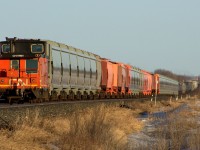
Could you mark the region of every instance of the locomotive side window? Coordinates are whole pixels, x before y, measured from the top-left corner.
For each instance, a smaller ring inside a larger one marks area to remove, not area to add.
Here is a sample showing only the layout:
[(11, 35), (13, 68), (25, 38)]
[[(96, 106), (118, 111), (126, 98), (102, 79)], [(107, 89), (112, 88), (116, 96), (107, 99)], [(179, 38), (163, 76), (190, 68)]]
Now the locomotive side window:
[(13, 69), (18, 70), (19, 68), (19, 60), (11, 60), (11, 69)]
[(2, 47), (2, 52), (5, 53), (10, 53), (10, 45), (8, 44), (3, 44)]
[(37, 73), (38, 67), (38, 60), (26, 60), (26, 73)]
[(42, 53), (44, 51), (44, 47), (43, 44), (32, 44), (31, 47), (31, 52), (34, 53)]

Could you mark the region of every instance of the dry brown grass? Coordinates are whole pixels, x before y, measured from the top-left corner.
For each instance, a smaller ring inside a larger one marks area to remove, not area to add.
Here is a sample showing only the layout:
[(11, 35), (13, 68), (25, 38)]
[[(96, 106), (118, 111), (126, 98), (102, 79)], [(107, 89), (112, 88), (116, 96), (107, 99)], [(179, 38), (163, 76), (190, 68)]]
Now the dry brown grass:
[[(140, 122), (133, 118), (132, 111), (127, 109), (115, 107), (106, 107), (103, 105), (93, 109), (88, 109), (84, 110), (81, 112), (76, 112), (72, 115), (70, 120), (73, 120), (70, 125), (71, 129), (69, 133), (64, 136), (61, 145), (63, 145), (63, 147), (61, 148), (68, 149), (72, 149), (77, 148), (77, 146), (82, 148), (83, 149), (126, 149), (127, 143), (127, 135), (131, 133), (142, 129), (142, 125)], [(83, 114), (85, 115), (80, 116), (79, 113)], [(71, 140), (71, 137), (73, 137), (73, 140)], [(87, 146), (90, 145), (89, 147)]]
[(37, 109), (34, 115), (33, 115), (28, 112), (24, 118), (17, 118), (15, 123), (13, 125), (13, 130), (11, 131), (4, 129), (1, 130), (0, 135), (1, 144), (0, 145), (0, 149), (4, 150), (21, 150), (26, 149), (45, 150), (50, 149), (52, 145), (57, 147), (63, 150), (72, 149), (97, 149), (101, 150), (106, 149), (127, 149), (127, 135), (131, 133), (136, 132), (142, 128), (142, 123), (137, 120), (133, 118), (133, 112), (132, 110), (116, 107), (107, 107), (103, 105), (97, 107), (80, 110), (75, 111), (71, 116), (47, 118), (41, 118)]
[[(50, 149), (55, 146), (63, 150), (73, 149), (102, 150), (106, 149), (110, 150), (115, 149), (127, 149), (128, 142), (127, 135), (140, 131), (143, 127), (143, 123), (135, 118), (140, 113), (145, 111), (148, 112), (163, 111), (172, 109), (183, 103), (183, 101), (179, 101), (171, 103), (168, 101), (159, 101), (155, 107), (154, 102), (149, 102), (144, 103), (138, 102), (134, 102), (130, 105), (130, 109), (111, 106), (106, 106), (102, 105), (93, 108), (81, 109), (77, 106), (77, 110), (68, 116), (44, 118), (40, 116), (39, 110), (35, 111), (34, 115), (27, 112), (25, 118), (17, 118), (13, 125), (13, 130), (2, 129), (0, 132), (0, 150), (21, 150), (25, 149), (46, 150)], [(194, 148), (194, 143), (198, 143), (200, 138), (197, 138), (199, 134), (198, 126), (192, 118), (196, 116), (196, 113), (186, 111), (181, 113), (183, 120), (172, 119), (175, 116), (171, 116), (171, 120), (167, 128), (160, 128), (156, 134), (159, 138), (158, 145), (152, 145), (157, 149), (167, 149), (169, 144), (168, 138), (174, 139), (171, 145), (174, 148), (179, 148), (185, 138), (186, 134), (190, 137), (187, 141), (187, 145), (191, 148)], [(192, 130), (198, 131), (194, 135), (184, 131)], [(200, 108), (195, 108), (197, 112)], [(184, 119), (192, 117), (190, 120)], [(177, 141), (183, 141), (180, 143)]]
[[(153, 149), (161, 150), (164, 149), (187, 149), (187, 148), (196, 150), (200, 149), (200, 125), (198, 121), (198, 117), (200, 117), (199, 113), (194, 109), (186, 109), (177, 114), (172, 113), (168, 118), (168, 122), (166, 126), (162, 126), (156, 131), (154, 136), (158, 138), (157, 144), (153, 145)], [(197, 109), (196, 103), (190, 103), (190, 108), (195, 108), (199, 111), (199, 108)]]
[(142, 112), (146, 112), (150, 113), (160, 111), (168, 111), (178, 107), (179, 106), (184, 103), (185, 103), (187, 102), (183, 99), (184, 100), (177, 100), (179, 101), (172, 100), (174, 101), (166, 100), (157, 101), (156, 106), (154, 101), (149, 101), (151, 100), (143, 102), (136, 101), (131, 103), (130, 106), (134, 112), (133, 112), (135, 116), (136, 116)]

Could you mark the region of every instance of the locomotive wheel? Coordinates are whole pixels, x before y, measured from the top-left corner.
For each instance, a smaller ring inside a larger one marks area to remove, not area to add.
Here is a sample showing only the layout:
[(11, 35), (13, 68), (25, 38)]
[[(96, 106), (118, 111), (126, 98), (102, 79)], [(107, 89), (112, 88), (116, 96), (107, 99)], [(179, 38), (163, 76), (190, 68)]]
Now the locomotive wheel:
[(9, 98), (9, 104), (12, 105), (13, 103), (11, 98)]
[(43, 98), (39, 98), (39, 103), (42, 103), (43, 102)]
[(36, 103), (37, 100), (35, 99), (31, 99), (29, 100), (30, 104)]

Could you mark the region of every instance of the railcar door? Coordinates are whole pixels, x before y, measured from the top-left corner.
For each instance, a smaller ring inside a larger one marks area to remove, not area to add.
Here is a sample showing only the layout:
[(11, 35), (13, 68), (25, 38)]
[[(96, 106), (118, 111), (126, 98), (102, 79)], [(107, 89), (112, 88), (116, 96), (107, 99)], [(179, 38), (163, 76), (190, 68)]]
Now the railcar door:
[(63, 88), (68, 88), (70, 85), (70, 60), (69, 53), (65, 52), (61, 52), (62, 58), (62, 72), (63, 70), (62, 79), (62, 84)]
[(120, 65), (122, 66), (122, 91), (125, 91), (126, 81), (127, 74), (126, 73), (126, 69), (124, 65)]
[(16, 60), (12, 60), (10, 61), (11, 65), (10, 63), (11, 67), (10, 65), (11, 69), (11, 77), (14, 78), (18, 78), (20, 76), (19, 71), (20, 66), (19, 68), (20, 60), (18, 59), (14, 59)]
[(79, 88), (84, 88), (84, 75), (85, 77), (84, 72), (85, 74), (84, 67), (84, 58), (80, 56), (77, 56), (78, 64), (78, 69), (77, 67), (78, 71), (78, 83), (77, 83)]
[(90, 88), (91, 81), (90, 78), (90, 72), (91, 68), (90, 65), (91, 67), (90, 60), (88, 58), (84, 58), (85, 66), (85, 86), (86, 88)]
[(91, 60), (91, 86), (94, 88), (96, 88), (97, 80), (97, 65), (96, 60)]
[(52, 83), (54, 88), (58, 88), (61, 87), (61, 76), (62, 78), (61, 73), (61, 57), (60, 50), (54, 49), (52, 49), (52, 60), (53, 58), (52, 65), (52, 74), (53, 72), (52, 77)]
[[(18, 81), (17, 81), (20, 76), (20, 59), (13, 59), (15, 60), (11, 60), (10, 63), (10, 78), (11, 76), (9, 83), (10, 81), (10, 84), (13, 89), (17, 89), (17, 85)], [(17, 93), (13, 93), (11, 94), (15, 94)]]
[[(48, 60), (45, 58), (39, 58), (39, 70), (38, 68), (39, 72), (41, 81), (40, 82), (41, 85), (40, 86), (44, 88), (46, 87), (47, 89), (48, 81), (48, 69), (47, 71), (48, 65)], [(31, 63), (33, 63), (33, 67), (35, 67), (35, 70), (37, 66), (36, 65), (37, 61), (35, 60), (36, 61)]]
[(72, 88), (76, 88), (77, 86), (77, 81), (78, 71), (78, 67), (77, 56), (74, 54), (70, 54), (70, 76), (71, 74), (70, 84)]

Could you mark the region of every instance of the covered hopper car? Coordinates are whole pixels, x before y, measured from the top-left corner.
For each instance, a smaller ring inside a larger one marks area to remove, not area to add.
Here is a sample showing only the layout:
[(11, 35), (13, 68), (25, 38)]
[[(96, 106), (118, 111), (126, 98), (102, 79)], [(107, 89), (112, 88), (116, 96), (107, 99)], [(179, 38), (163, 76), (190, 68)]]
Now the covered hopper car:
[(158, 74), (154, 74), (153, 77), (153, 84), (152, 89), (153, 93), (156, 93), (157, 91), (157, 94), (164, 95), (173, 95), (178, 96), (179, 84), (179, 82), (175, 80), (165, 76)]

